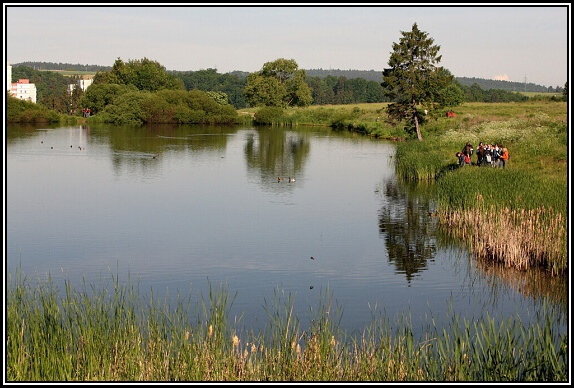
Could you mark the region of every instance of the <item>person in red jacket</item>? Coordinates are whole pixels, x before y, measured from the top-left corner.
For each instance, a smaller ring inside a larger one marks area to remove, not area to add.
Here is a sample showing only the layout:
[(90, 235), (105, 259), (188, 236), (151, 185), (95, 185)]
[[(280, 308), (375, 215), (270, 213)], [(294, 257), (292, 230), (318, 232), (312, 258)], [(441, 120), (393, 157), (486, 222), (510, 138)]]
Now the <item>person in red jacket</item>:
[(500, 165), (503, 169), (504, 168), (506, 163), (509, 158), (509, 153), (507, 148), (506, 147), (502, 147), (502, 152), (500, 158)]

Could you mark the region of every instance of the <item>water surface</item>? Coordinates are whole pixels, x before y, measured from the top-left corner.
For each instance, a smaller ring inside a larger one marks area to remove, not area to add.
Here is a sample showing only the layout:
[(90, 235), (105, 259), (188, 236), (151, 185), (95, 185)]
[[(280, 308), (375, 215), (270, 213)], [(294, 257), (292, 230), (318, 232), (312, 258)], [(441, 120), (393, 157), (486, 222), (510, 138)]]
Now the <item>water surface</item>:
[(527, 319), (537, 311), (543, 299), (562, 307), (567, 288), (562, 283), (545, 292), (524, 292), (524, 283), (508, 282), (477, 264), (464, 248), (438, 238), (431, 200), (396, 181), (393, 166), (394, 144), (351, 133), (311, 127), (283, 128), (160, 126), (139, 128), (78, 126), (55, 128), (9, 126), (7, 135), (6, 180), (6, 262), (11, 273), (18, 267), (31, 278), (69, 279), (74, 283), (109, 284), (113, 276), (137, 282), (142, 295), (153, 290), (155, 295), (187, 295), (193, 300), (208, 300), (209, 287), (225, 286), (234, 299), (229, 315), (247, 328), (259, 329), (269, 322), (265, 306), (278, 297), (292, 299), (302, 326), (307, 326), (324, 294), (332, 295), (333, 309), (341, 312), (341, 329), (360, 332), (375, 316), (409, 316), (416, 331), (432, 322), (439, 325), (448, 322), (452, 311), (474, 320), (486, 315)]

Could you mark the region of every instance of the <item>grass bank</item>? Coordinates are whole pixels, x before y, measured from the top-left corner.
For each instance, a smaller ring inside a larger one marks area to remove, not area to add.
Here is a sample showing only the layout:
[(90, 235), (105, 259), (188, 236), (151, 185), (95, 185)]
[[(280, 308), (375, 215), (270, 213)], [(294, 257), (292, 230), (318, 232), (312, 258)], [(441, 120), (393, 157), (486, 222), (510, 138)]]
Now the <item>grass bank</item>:
[[(405, 179), (437, 181), (433, 187), (438, 204), (438, 219), (450, 234), (463, 240), (478, 258), (523, 270), (534, 268), (546, 270), (557, 276), (566, 276), (568, 268), (567, 251), (567, 111), (565, 102), (534, 102), (499, 104), (471, 104), (460, 107), (455, 118), (444, 118), (428, 123), (423, 133), (423, 143), (415, 140), (397, 144), (396, 164), (398, 173)], [(468, 141), (476, 148), (479, 142), (500, 144), (509, 149), (511, 157), (504, 169), (476, 165), (476, 156), (473, 156), (473, 165), (458, 168), (455, 154)]]
[(365, 103), (361, 104), (311, 106), (303, 108), (296, 107), (287, 109), (275, 108), (248, 108), (238, 111), (241, 117), (246, 118), (249, 123), (280, 126), (295, 126), (300, 125), (323, 126), (341, 130), (350, 130), (378, 138), (394, 140), (401, 140), (405, 139), (405, 133), (401, 128), (386, 122), (384, 110), (387, 104), (383, 103), (372, 104)]

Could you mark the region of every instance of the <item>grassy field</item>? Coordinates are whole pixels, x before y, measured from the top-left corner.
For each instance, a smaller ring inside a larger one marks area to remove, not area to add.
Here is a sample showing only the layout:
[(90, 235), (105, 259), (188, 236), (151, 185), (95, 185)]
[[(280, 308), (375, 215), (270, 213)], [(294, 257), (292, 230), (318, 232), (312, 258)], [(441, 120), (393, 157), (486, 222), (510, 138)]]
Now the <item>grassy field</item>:
[(533, 97), (540, 96), (546, 98), (553, 97), (557, 98), (561, 98), (562, 97), (562, 93), (550, 92), (517, 92), (524, 95), (530, 98)]
[(89, 71), (69, 70), (42, 70), (45, 71), (50, 71), (58, 73), (64, 76), (74, 76), (78, 75), (87, 76), (93, 77), (97, 73), (93, 71)]
[[(438, 205), (438, 219), (450, 233), (466, 242), (469, 248), (478, 258), (523, 270), (534, 268), (546, 270), (557, 276), (566, 276), (568, 268), (567, 243), (567, 173), (568, 169), (567, 146), (567, 108), (565, 102), (533, 101), (521, 103), (495, 104), (473, 103), (456, 108), (456, 118), (438, 118), (423, 125), (423, 142), (415, 140), (397, 143), (396, 163), (399, 174), (408, 180), (433, 180)], [(455, 153), (468, 141), (476, 148), (479, 142), (501, 145), (508, 148), (511, 156), (504, 169), (473, 165), (457, 169)]]

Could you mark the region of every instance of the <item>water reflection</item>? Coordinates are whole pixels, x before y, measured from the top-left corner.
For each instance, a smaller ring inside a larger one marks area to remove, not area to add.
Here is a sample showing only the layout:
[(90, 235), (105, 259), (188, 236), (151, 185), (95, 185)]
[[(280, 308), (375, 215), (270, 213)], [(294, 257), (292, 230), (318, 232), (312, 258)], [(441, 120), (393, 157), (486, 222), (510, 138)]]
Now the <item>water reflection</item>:
[(436, 223), (431, 210), (431, 201), (417, 189), (419, 184), (401, 182), (394, 179), (387, 181), (384, 187), (384, 193), (388, 203), (382, 207), (379, 213), (379, 231), (384, 237), (389, 257), (389, 262), (395, 265), (396, 273), (404, 274), (409, 284), (418, 273), (427, 269), (429, 262), (433, 262), (436, 251), (435, 235)]
[(568, 295), (568, 283), (566, 278), (551, 276), (548, 272), (541, 270), (533, 269), (526, 271), (521, 271), (496, 263), (492, 263), (481, 259), (475, 261), (476, 267), (485, 280), (490, 289), (490, 293), (494, 298), (501, 289), (509, 288), (523, 295), (531, 300), (536, 300), (542, 303), (547, 303), (558, 308), (562, 314), (566, 314), (569, 308)]
[[(34, 138), (43, 150), (70, 151), (76, 151), (82, 148), (85, 148), (91, 135), (91, 131), (89, 126), (77, 126), (66, 128), (67, 136), (64, 137), (60, 135), (61, 128), (50, 126), (46, 126), (39, 129), (37, 125), (28, 124), (22, 125), (11, 125), (9, 130), (5, 132), (7, 143), (10, 145), (16, 144), (22, 140), (26, 141)], [(52, 133), (57, 133), (57, 136), (51, 137)]]
[(277, 183), (279, 179), (288, 182), (289, 178), (295, 179), (302, 178), (305, 161), (310, 151), (310, 144), (304, 133), (291, 132), (271, 127), (264, 127), (248, 133), (244, 149), (245, 157), (249, 171), (255, 175), (258, 175), (262, 182), (271, 187), (277, 187), (273, 183)]
[(109, 131), (110, 148), (115, 151), (130, 151), (144, 153), (155, 154), (170, 150), (200, 152), (206, 151), (213, 152), (220, 152), (226, 148), (228, 136), (236, 133), (237, 131), (234, 127), (226, 126), (210, 126), (212, 127), (184, 125), (180, 126), (168, 125), (152, 125), (154, 126), (136, 127), (119, 127)]
[(159, 159), (166, 152), (204, 153), (224, 155), (228, 142), (228, 137), (237, 133), (235, 127), (225, 126), (213, 126), (209, 127), (185, 125), (180, 126), (168, 125), (155, 125), (142, 127), (118, 127), (113, 130), (109, 131), (109, 142), (114, 167), (118, 173), (127, 166), (132, 168), (138, 165), (147, 168), (155, 167), (154, 161)]

